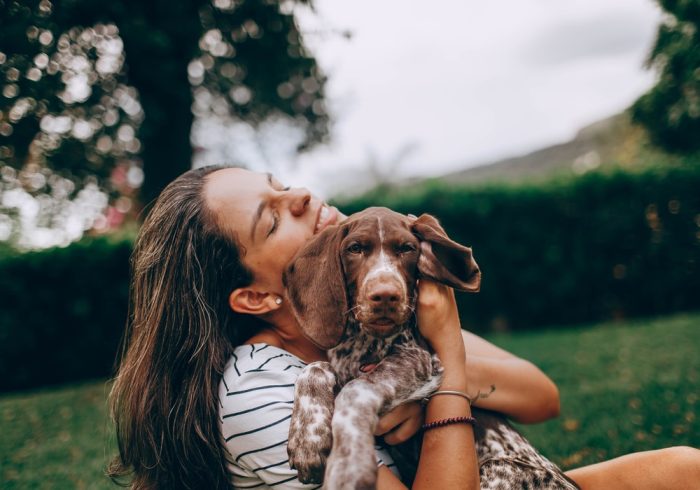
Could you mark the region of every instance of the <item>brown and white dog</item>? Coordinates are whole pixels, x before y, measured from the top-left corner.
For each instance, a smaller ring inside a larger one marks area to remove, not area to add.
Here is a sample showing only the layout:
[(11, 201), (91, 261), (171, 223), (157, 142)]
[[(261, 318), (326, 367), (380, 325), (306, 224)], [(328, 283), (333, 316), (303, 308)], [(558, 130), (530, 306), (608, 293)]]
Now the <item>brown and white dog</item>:
[[(308, 483), (323, 483), (326, 489), (372, 489), (376, 486), (377, 465), (374, 453), (374, 430), (380, 416), (402, 403), (424, 399), (440, 386), (442, 368), (438, 358), (430, 352), (415, 324), (416, 280), (420, 277), (435, 280), (459, 290), (474, 292), (479, 291), (481, 274), (470, 249), (450, 240), (436, 219), (429, 215), (410, 218), (385, 208), (370, 208), (350, 217), (339, 225), (326, 228), (298, 253), (287, 268), (284, 277), (289, 301), (305, 336), (327, 351), (329, 362), (312, 362), (302, 371), (295, 385), (295, 397), (288, 442), (290, 465), (297, 470), (299, 480)], [(543, 457), (501, 417), (491, 413), (479, 412), (479, 425), (475, 430), (481, 472), (482, 488), (544, 488), (549, 489), (576, 488), (554, 465)]]

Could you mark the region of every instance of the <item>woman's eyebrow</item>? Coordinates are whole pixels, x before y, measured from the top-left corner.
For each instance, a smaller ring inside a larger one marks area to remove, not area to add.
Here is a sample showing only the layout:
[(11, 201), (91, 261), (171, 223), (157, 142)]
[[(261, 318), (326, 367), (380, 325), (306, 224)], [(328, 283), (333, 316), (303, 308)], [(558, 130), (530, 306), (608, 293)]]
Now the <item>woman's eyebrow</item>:
[[(258, 206), (256, 213), (253, 219), (251, 230), (251, 242), (254, 242), (256, 228), (259, 222), (267, 202), (263, 199)], [(271, 173), (267, 172), (266, 174), (268, 183), (271, 188), (272, 186), (272, 178), (273, 178)]]

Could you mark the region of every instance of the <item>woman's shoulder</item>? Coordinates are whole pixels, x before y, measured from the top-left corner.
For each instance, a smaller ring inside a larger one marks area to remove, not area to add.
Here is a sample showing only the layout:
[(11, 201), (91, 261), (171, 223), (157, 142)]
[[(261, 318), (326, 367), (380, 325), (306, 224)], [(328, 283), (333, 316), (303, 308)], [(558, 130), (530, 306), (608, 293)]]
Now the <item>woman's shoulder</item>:
[(224, 375), (225, 380), (235, 382), (239, 377), (248, 378), (245, 374), (264, 373), (287, 373), (297, 375), (307, 365), (297, 357), (283, 349), (266, 343), (242, 344), (235, 348), (225, 368)]
[(300, 359), (284, 350), (267, 344), (251, 344), (239, 346), (234, 351), (223, 374), (219, 387), (219, 409), (222, 426), (222, 434), (229, 450), (239, 464), (239, 457), (260, 451), (271, 442), (285, 442), (294, 398), (294, 384), (299, 374), (305, 365)]
[(306, 364), (297, 357), (282, 349), (268, 344), (257, 343), (242, 345), (236, 348), (227, 364), (219, 385), (219, 396), (221, 416), (224, 421), (245, 414), (258, 411), (259, 415), (270, 410), (274, 404), (292, 404), (295, 381)]

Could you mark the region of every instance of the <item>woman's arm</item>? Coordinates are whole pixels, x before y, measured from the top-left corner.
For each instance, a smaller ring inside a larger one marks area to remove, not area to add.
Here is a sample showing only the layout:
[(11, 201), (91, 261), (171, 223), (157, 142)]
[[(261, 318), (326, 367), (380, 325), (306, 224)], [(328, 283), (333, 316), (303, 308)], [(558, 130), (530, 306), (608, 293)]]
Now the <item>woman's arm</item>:
[(474, 406), (499, 412), (520, 423), (531, 423), (540, 422), (558, 416), (560, 407), (558, 390), (555, 383), (533, 364), (510, 353), (467, 331), (461, 331), (467, 354), (466, 361), (466, 373), (471, 395), (490, 392), (492, 384), (496, 389), (487, 397), (476, 400)]
[[(486, 398), (481, 398), (475, 401), (474, 406), (503, 413), (519, 423), (536, 423), (558, 416), (560, 407), (558, 388), (546, 375), (533, 364), (512, 354), (469, 332), (462, 330), (462, 336), (466, 354), (466, 365), (465, 370), (471, 397), (478, 392), (490, 393), (492, 384), (497, 389)], [(385, 442), (392, 445), (404, 442), (414, 435), (423, 423), (423, 410), (417, 402), (402, 405), (383, 416), (378, 423), (375, 434), (384, 436)]]
[[(456, 424), (429, 430), (424, 434), (417, 472), (413, 488), (440, 489), (453, 489), (479, 488), (479, 472), (475, 447), (473, 427), (467, 424)], [(444, 369), (442, 382), (439, 390), (452, 390), (466, 393), (470, 393), (465, 366), (465, 354), (459, 330), (450, 335), (441, 335), (441, 339), (428, 339), (441, 361)], [(459, 396), (438, 396), (431, 399), (426, 408), (425, 419), (426, 423), (452, 417), (471, 416), (471, 411), (468, 401)], [(450, 320), (459, 326), (459, 320)]]

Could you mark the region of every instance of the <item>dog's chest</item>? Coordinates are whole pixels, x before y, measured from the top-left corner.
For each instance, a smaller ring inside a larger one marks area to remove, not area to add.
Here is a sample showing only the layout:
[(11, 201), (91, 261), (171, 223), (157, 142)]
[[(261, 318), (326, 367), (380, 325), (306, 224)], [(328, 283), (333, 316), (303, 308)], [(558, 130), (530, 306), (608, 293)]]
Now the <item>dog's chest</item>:
[(337, 377), (339, 388), (349, 381), (366, 373), (390, 354), (398, 345), (409, 345), (416, 344), (415, 338), (411, 331), (407, 328), (390, 337), (382, 338), (370, 335), (363, 331), (356, 323), (347, 326), (349, 335), (335, 347), (328, 351), (328, 359)]

